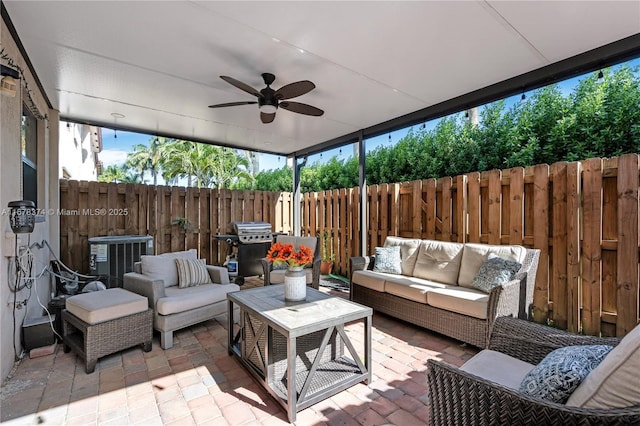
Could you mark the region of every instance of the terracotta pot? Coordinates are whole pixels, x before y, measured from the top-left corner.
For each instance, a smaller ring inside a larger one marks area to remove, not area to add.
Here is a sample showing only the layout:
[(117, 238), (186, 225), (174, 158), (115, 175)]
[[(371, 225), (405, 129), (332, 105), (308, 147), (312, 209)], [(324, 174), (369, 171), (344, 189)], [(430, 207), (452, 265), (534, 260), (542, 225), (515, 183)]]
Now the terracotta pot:
[(331, 273), (332, 272), (333, 262), (331, 262), (321, 261), (320, 272), (323, 275), (327, 275)]

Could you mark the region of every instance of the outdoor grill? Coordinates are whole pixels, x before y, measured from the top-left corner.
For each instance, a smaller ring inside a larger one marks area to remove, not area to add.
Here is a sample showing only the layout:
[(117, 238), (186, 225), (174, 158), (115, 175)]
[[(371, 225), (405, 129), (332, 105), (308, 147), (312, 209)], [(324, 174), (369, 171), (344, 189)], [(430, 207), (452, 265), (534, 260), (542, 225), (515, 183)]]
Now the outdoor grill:
[(263, 273), (261, 259), (265, 257), (273, 241), (274, 235), (272, 231), (271, 224), (267, 222), (232, 222), (230, 226), (231, 230), (231, 234), (219, 234), (215, 236), (218, 240), (224, 241), (230, 246), (230, 254), (235, 254), (237, 265), (237, 276), (235, 279), (236, 284), (241, 285), (244, 283), (244, 277), (251, 276), (262, 276)]

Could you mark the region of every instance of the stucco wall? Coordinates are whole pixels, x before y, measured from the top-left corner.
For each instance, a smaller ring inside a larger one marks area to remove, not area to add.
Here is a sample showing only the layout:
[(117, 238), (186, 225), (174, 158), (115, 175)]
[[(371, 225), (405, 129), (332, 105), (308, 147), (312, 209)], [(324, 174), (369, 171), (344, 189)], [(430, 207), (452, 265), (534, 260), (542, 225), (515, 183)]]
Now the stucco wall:
[[(20, 89), (15, 97), (0, 96), (0, 209), (3, 213), (0, 217), (0, 345), (1, 377), (3, 382), (14, 366), (14, 341), (18, 352), (22, 352), (20, 337), (21, 325), (25, 317), (41, 316), (42, 310), (38, 302), (38, 297), (45, 306), (50, 299), (50, 276), (46, 274), (36, 280), (31, 289), (25, 289), (17, 293), (17, 300), (28, 300), (26, 308), (15, 310), (16, 317), (14, 334), (13, 304), (14, 294), (9, 287), (15, 282), (15, 260), (8, 249), (13, 246), (15, 235), (11, 232), (6, 208), (9, 202), (21, 199), (21, 119), (23, 104), (28, 104), (35, 108), (39, 115), (48, 116), (48, 120), (38, 120), (37, 130), (38, 138), (37, 170), (38, 174), (38, 208), (44, 211), (51, 209), (57, 210), (59, 206), (58, 171), (58, 112), (49, 109), (18, 49), (15, 41), (3, 21), (0, 33), (0, 46), (9, 57), (25, 71), (25, 79), (31, 90), (32, 106), (24, 89), (24, 81), (19, 81)], [(54, 214), (46, 214), (44, 223), (37, 223), (32, 234), (21, 234), (20, 245), (47, 240), (58, 252), (59, 218)], [(38, 274), (48, 265), (50, 257), (48, 249), (34, 249), (33, 271)]]
[(60, 162), (59, 167), (59, 176), (63, 177), (63, 167), (69, 175), (69, 179), (78, 180), (97, 181), (96, 155), (94, 145), (97, 145), (98, 135), (102, 130), (98, 127), (74, 123), (68, 123), (60, 122), (59, 141)]

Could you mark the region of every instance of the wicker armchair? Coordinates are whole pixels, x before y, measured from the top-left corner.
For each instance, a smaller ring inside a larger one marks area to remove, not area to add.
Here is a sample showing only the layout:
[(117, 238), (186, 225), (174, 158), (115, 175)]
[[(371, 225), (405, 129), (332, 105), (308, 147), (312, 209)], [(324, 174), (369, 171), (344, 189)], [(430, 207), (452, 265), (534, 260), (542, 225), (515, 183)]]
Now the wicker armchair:
[[(579, 408), (546, 401), (523, 395), (517, 391), (482, 378), (435, 360), (428, 360), (428, 383), (430, 399), (430, 412), (428, 424), (433, 425), (616, 425), (640, 425), (640, 405), (617, 409), (591, 409)], [(495, 320), (488, 348), (536, 365), (550, 352), (563, 346), (603, 344), (615, 346), (621, 340), (617, 338), (602, 338), (578, 335), (530, 322), (508, 317), (501, 317)]]
[[(293, 244), (296, 249), (301, 245), (307, 246), (313, 250), (314, 254), (314, 259), (310, 268), (305, 269), (307, 273), (307, 285), (317, 289), (319, 288), (321, 259), (320, 254), (320, 244), (319, 237), (303, 237), (297, 236), (277, 235), (276, 242), (287, 244)], [(275, 284), (282, 284), (284, 281), (284, 270), (273, 270), (273, 263), (264, 258), (262, 262), (264, 277), (264, 286)]]

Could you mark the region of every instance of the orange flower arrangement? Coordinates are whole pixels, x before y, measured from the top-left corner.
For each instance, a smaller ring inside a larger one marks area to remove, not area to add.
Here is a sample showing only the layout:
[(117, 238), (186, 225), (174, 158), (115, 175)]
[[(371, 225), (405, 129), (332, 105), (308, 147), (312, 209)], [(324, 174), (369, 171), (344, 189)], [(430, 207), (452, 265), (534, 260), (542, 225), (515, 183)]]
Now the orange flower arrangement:
[(271, 247), (267, 254), (267, 259), (275, 265), (278, 266), (285, 265), (288, 267), (302, 267), (313, 261), (313, 251), (308, 247), (301, 245), (298, 250), (295, 250), (293, 244), (274, 243)]

